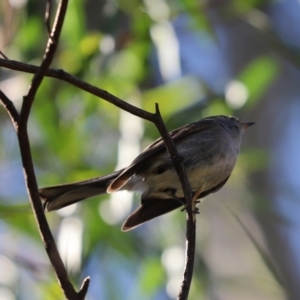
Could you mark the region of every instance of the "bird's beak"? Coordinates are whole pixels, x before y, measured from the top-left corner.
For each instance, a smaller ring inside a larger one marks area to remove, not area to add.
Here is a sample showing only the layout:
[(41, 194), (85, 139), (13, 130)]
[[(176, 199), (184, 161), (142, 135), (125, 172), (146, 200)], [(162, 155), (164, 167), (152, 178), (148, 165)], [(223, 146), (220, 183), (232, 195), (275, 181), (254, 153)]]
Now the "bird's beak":
[(255, 122), (247, 122), (245, 123), (241, 123), (241, 124), (243, 127), (245, 129), (255, 124)]

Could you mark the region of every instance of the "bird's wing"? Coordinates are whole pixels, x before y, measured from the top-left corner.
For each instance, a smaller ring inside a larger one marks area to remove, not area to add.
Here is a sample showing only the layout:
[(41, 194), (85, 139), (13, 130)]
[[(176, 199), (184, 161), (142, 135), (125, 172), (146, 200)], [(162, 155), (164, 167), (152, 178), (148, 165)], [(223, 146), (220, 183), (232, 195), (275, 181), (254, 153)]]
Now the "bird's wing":
[[(118, 190), (134, 175), (143, 167), (147, 164), (147, 160), (151, 158), (153, 155), (165, 150), (165, 145), (163, 139), (160, 137), (152, 143), (146, 148), (141, 153), (132, 163), (129, 167), (125, 168), (123, 172), (111, 183), (107, 190), (109, 192), (113, 192)], [(210, 127), (213, 120), (209, 119), (204, 119), (179, 128), (174, 130), (170, 132), (170, 135), (175, 142), (195, 132), (204, 131)]]
[[(141, 205), (132, 213), (128, 217), (123, 224), (122, 231), (128, 231), (140, 225), (145, 222), (162, 215), (167, 213), (180, 207), (185, 203), (185, 199), (183, 197), (179, 199), (169, 198), (165, 199), (149, 197), (143, 197), (141, 200)], [(200, 199), (206, 196), (211, 193), (218, 191), (227, 181), (230, 176), (229, 176), (217, 185), (213, 187), (208, 190), (202, 192), (197, 198)]]
[(129, 216), (125, 221), (122, 226), (122, 231), (128, 231), (140, 225), (145, 222), (154, 218), (161, 215), (165, 214), (182, 206), (182, 204), (176, 200), (171, 198), (169, 199), (151, 198), (147, 198), (146, 201), (133, 212)]

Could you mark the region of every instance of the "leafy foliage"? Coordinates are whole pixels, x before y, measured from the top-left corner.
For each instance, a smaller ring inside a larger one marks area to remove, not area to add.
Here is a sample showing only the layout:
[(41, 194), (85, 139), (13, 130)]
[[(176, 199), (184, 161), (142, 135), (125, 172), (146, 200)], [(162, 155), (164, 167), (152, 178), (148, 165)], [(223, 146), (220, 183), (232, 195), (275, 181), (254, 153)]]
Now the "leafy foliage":
[[(178, 17), (186, 14), (193, 25), (190, 29), (193, 33), (202, 32), (217, 36), (207, 10), (197, 0), (168, 2), (158, 1), (169, 13), (161, 20), (154, 18), (148, 1), (109, 1), (101, 6), (97, 1), (71, 1), (53, 67), (62, 69), (129, 102), (150, 111), (154, 111), (154, 104), (158, 103), (170, 129), (193, 121), (207, 115), (237, 113), (243, 115), (257, 104), (278, 76), (279, 66), (277, 59), (269, 54), (255, 56), (235, 77), (247, 88), (249, 95), (245, 108), (235, 111), (228, 106), (224, 90), (215, 90), (200, 76), (193, 73), (171, 80), (162, 80), (155, 46), (151, 34), (154, 25), (161, 22), (171, 22)], [(169, 299), (164, 287), (173, 278), (161, 264), (161, 253), (175, 244), (184, 247), (184, 214), (178, 211), (126, 234), (120, 231), (121, 220), (106, 222), (100, 209), (101, 203), (109, 200), (108, 195), (79, 204), (72, 213), (49, 213), (48, 220), (58, 239), (61, 234), (64, 219), (75, 218), (83, 231), (77, 237), (81, 245), (81, 251), (74, 259), (78, 265), (72, 269), (72, 265), (68, 266), (76, 284), (84, 274), (93, 277), (88, 299)], [(30, 120), (30, 139), (39, 185), (42, 186), (74, 181), (103, 175), (113, 171), (116, 165), (121, 163), (118, 158), (120, 138), (130, 139), (134, 136), (139, 138), (138, 133), (128, 132), (125, 137), (120, 133), (120, 119), (130, 122), (117, 108), (106, 102), (58, 80), (46, 78), (38, 92)], [(9, 12), (13, 13), (12, 24), (1, 21), (1, 32), (12, 31), (5, 41), (3, 51), (9, 58), (35, 64), (39, 63), (47, 38), (46, 28), (43, 24), (43, 8), (40, 1), (30, 1), (21, 8), (6, 7), (1, 14), (1, 18)], [(25, 191), (14, 193), (15, 186), (23, 184), (18, 176), (11, 179), (5, 187), (6, 192), (11, 191), (8, 196), (3, 196), (3, 186), (0, 190), (0, 222), (9, 226), (9, 234), (33, 238), (38, 244), (37, 251), (42, 254), (43, 248), (28, 205)], [(21, 167), (16, 149), (17, 145), (12, 132), (7, 131), (7, 119), (1, 111), (0, 130), (1, 134), (0, 165), (6, 162), (17, 163), (16, 173), (21, 173)], [(205, 265), (204, 260), (209, 260), (207, 251), (198, 251), (199, 259), (192, 289), (191, 299), (204, 299), (209, 283), (209, 267)], [(43, 299), (53, 299), (61, 297), (52, 273), (45, 277), (38, 273), (36, 282), (31, 278), (32, 273), (27, 270), (31, 287), (38, 285)], [(239, 17), (260, 7), (262, 1), (234, 1), (227, 7), (229, 16)], [(251, 167), (243, 155), (239, 168), (240, 173), (253, 171), (262, 168), (263, 152), (249, 152)], [(145, 145), (158, 136), (152, 125), (142, 123), (140, 131), (145, 134), (140, 144)], [(204, 240), (209, 238), (209, 218), (200, 214), (204, 221), (199, 231), (201, 238), (198, 249), (208, 247)], [(29, 81), (29, 76), (10, 71), (2, 71), (1, 82), (20, 77), (25, 86)], [(14, 101), (20, 101), (24, 91), (14, 94), (12, 85), (9, 92)], [(229, 182), (230, 188), (225, 192), (224, 197), (236, 196), (234, 185)], [(246, 186), (241, 183), (243, 192), (238, 195), (247, 194)], [(9, 255), (8, 249), (1, 249), (4, 255)], [(20, 285), (21, 293), (28, 288)], [(37, 263), (32, 256), (32, 264)], [(247, 259), (251, 261), (253, 253)], [(14, 291), (17, 300), (18, 291)], [(19, 262), (12, 256), (12, 261)]]

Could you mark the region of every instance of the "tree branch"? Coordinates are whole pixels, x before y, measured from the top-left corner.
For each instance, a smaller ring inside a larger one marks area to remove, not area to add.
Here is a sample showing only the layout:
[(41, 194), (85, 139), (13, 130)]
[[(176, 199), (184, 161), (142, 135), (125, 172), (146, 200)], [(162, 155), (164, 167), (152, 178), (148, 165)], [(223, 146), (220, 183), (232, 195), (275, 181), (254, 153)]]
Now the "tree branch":
[(198, 213), (196, 207), (197, 200), (199, 196), (204, 189), (203, 185), (193, 196), (189, 202), (187, 200), (187, 205), (186, 212), (187, 210), (186, 233), (186, 258), (184, 270), (183, 278), (180, 290), (177, 299), (180, 300), (184, 300), (188, 299), (189, 292), (193, 274), (196, 243), (196, 214)]
[(52, 3), (53, 5), (52, 0), (47, 0), (45, 14), (44, 18), (44, 22), (46, 25), (46, 26), (48, 33), (49, 37), (51, 34), (51, 27), (50, 23), (51, 21), (51, 17)]
[(59, 282), (64, 292), (67, 299), (80, 300), (84, 299), (88, 288), (89, 278), (85, 279), (81, 291), (77, 293), (70, 282), (65, 268), (58, 251), (53, 237), (45, 216), (41, 201), (39, 196), (37, 183), (30, 148), (30, 144), (27, 129), (27, 123), (35, 95), (53, 59), (57, 46), (67, 8), (68, 0), (61, 0), (57, 9), (56, 16), (51, 34), (50, 34), (42, 63), (35, 73), (27, 94), (24, 98), (22, 105), (20, 115), (16, 110), (11, 100), (0, 90), (1, 101), (12, 120), (17, 133), (22, 161), (26, 186), (30, 201), (39, 230), (42, 240)]
[(17, 126), (19, 118), (19, 114), (14, 105), (12, 101), (4, 94), (2, 90), (0, 90), (0, 96), (1, 102), (8, 113), (15, 128)]
[(38, 69), (33, 78), (27, 94), (24, 97), (20, 114), (20, 118), (19, 125), (23, 128), (27, 123), (33, 101), (37, 91), (52, 61), (57, 48), (58, 43), (67, 8), (68, 0), (61, 0), (59, 3), (54, 23), (46, 48), (41, 66)]
[(172, 139), (169, 134), (161, 117), (159, 110), (158, 104), (156, 104), (156, 116), (157, 120), (154, 122), (158, 129), (161, 135), (167, 149), (170, 155), (181, 184), (186, 202), (186, 211), (187, 217), (186, 226), (186, 258), (184, 270), (183, 278), (180, 290), (178, 296), (177, 300), (184, 300), (188, 298), (191, 283), (193, 274), (194, 262), (195, 251), (196, 235), (196, 230), (195, 205), (197, 197), (200, 193), (197, 192), (193, 198), (192, 190), (182, 162), (182, 158), (180, 157)]
[[(178, 299), (187, 299), (189, 292), (193, 271), (195, 247), (196, 231), (193, 204), (192, 193), (189, 182), (177, 151), (167, 129), (166, 128), (160, 114), (158, 106), (156, 104), (156, 113), (154, 114), (147, 112), (128, 103), (113, 95), (106, 91), (89, 84), (69, 74), (62, 70), (54, 69), (48, 69), (45, 74), (46, 76), (62, 80), (71, 84), (83, 90), (103, 99), (120, 108), (132, 114), (154, 123), (159, 131), (165, 143), (167, 149), (172, 159), (175, 168), (181, 182), (186, 201), (187, 220), (186, 239), (186, 261), (183, 280), (179, 294)], [(0, 66), (14, 70), (30, 73), (35, 73), (38, 71), (39, 67), (15, 61), (7, 61), (0, 58)]]
[[(118, 107), (135, 115), (144, 119), (152, 122), (156, 119), (155, 114), (145, 111), (126, 102), (104, 90), (96, 87), (83, 81), (76, 77), (60, 69), (48, 69), (45, 74), (45, 76), (58, 79), (67, 82), (76, 87), (105, 100)], [(0, 58), (0, 66), (9, 69), (34, 74), (38, 71), (39, 67), (32, 65), (12, 60), (6, 60)]]
[(0, 49), (0, 57), (1, 55), (4, 59), (8, 59), (8, 58)]

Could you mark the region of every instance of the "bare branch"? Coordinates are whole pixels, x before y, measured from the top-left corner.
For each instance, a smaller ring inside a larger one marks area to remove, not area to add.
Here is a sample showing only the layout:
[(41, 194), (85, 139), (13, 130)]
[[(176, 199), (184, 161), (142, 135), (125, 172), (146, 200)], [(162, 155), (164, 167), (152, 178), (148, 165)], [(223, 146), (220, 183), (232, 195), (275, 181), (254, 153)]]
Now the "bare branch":
[(8, 58), (0, 49), (0, 56), (4, 57), (3, 58), (8, 60)]
[(34, 213), (39, 230), (41, 236), (45, 246), (48, 255), (57, 277), (64, 292), (67, 299), (78, 299), (75, 291), (68, 278), (67, 273), (63, 264), (50, 229), (45, 216), (41, 201), (39, 197), (38, 190), (33, 164), (32, 158), (30, 150), (30, 145), (27, 130), (21, 130), (21, 134), (18, 134), (18, 138), (19, 142), (24, 174), (27, 190)]
[(80, 291), (78, 292), (79, 300), (84, 300), (87, 292), (88, 290), (89, 285), (90, 281), (90, 277), (86, 277), (83, 281), (81, 287), (80, 286)]
[[(196, 231), (196, 222), (193, 222), (193, 217), (189, 217), (186, 224), (187, 228), (186, 229), (186, 259), (183, 278), (181, 286), (180, 291), (177, 298), (179, 300), (184, 300), (188, 299), (189, 292), (193, 274), (194, 264), (195, 251)], [(187, 214), (189, 214), (188, 210), (187, 209)]]
[(51, 27), (50, 23), (51, 19), (52, 0), (47, 0), (45, 14), (44, 21), (46, 25), (49, 37), (50, 37), (51, 33)]
[(36, 182), (32, 159), (30, 150), (30, 146), (26, 128), (20, 131), (19, 128), (19, 115), (15, 108), (12, 101), (0, 90), (0, 97), (1, 101), (9, 115), (18, 134), (18, 138), (20, 147), (20, 151), (23, 165), (25, 180), (26, 178), (26, 185), (30, 199), (38, 225), (39, 230), (49, 257), (52, 264), (68, 299), (75, 299), (77, 295), (68, 279), (67, 274), (58, 252), (51, 232), (44, 214), (43, 208), (39, 197), (37, 184)]
[(158, 104), (156, 104), (156, 114), (157, 120), (154, 122), (158, 129), (163, 139), (167, 149), (172, 159), (175, 168), (181, 183), (185, 198), (186, 202), (187, 224), (186, 235), (186, 261), (183, 278), (180, 291), (178, 297), (179, 300), (184, 300), (188, 298), (191, 283), (193, 274), (194, 262), (195, 251), (196, 235), (196, 230), (195, 205), (197, 198), (202, 191), (202, 187), (197, 191), (193, 198), (192, 191), (189, 181), (182, 163), (182, 158), (180, 157), (172, 139), (169, 134), (161, 117), (159, 110)]
[(14, 127), (16, 127), (19, 119), (19, 114), (16, 109), (12, 101), (4, 94), (2, 90), (0, 90), (0, 96), (1, 102), (8, 113), (14, 125)]
[(48, 41), (41, 66), (35, 74), (32, 81), (27, 94), (24, 97), (20, 115), (20, 126), (26, 124), (29, 116), (32, 104), (37, 91), (52, 61), (57, 48), (58, 42), (66, 12), (68, 3), (68, 0), (61, 0), (58, 7), (52, 31), (48, 40)]
[(168, 130), (167, 130), (163, 121), (160, 114), (158, 105), (156, 102), (156, 120), (154, 120), (154, 122), (158, 129), (164, 141), (168, 151), (172, 159), (175, 168), (180, 180), (183, 190), (185, 198), (187, 202), (187, 209), (189, 208), (188, 205), (190, 201), (190, 208), (191, 206), (192, 193), (188, 178), (185, 173), (185, 171), (182, 163), (182, 159), (179, 155), (177, 150), (172, 139), (169, 134)]
[[(132, 105), (126, 102), (104, 90), (96, 87), (83, 81), (76, 77), (62, 70), (54, 69), (48, 69), (44, 76), (58, 79), (69, 83), (87, 92), (105, 100), (118, 107), (132, 114), (154, 123), (156, 118), (155, 114), (146, 111)], [(10, 60), (8, 61), (0, 58), (0, 66), (13, 70), (18, 71), (34, 74), (38, 72), (39, 68), (38, 66), (31, 65), (16, 61)]]
[[(188, 299), (189, 292), (192, 279), (193, 275), (194, 263), (196, 243), (196, 206), (197, 200), (199, 196), (204, 190), (204, 186), (202, 186), (196, 192), (193, 196), (190, 202), (187, 201), (187, 205), (186, 209), (187, 213), (186, 232), (186, 258), (183, 277), (181, 288), (178, 295), (177, 300), (184, 300)], [(190, 205), (190, 207), (187, 206)]]
[(48, 255), (54, 269), (59, 282), (64, 292), (67, 299), (77, 300), (83, 300), (87, 291), (88, 283), (86, 283), (82, 286), (86, 289), (79, 295), (74, 289), (68, 278), (66, 270), (60, 256), (50, 229), (45, 216), (41, 201), (39, 196), (38, 189), (30, 148), (30, 144), (27, 129), (27, 123), (34, 98), (39, 87), (51, 63), (55, 53), (67, 8), (68, 0), (61, 0), (58, 7), (55, 20), (51, 34), (49, 38), (42, 63), (35, 74), (27, 94), (24, 98), (21, 110), (20, 116), (18, 119), (13, 105), (9, 99), (3, 94), (0, 94), (2, 101), (6, 106), (5, 107), (13, 120), (15, 128), (17, 133), (22, 161), (26, 186), (32, 208), (34, 213), (41, 237), (44, 243)]

